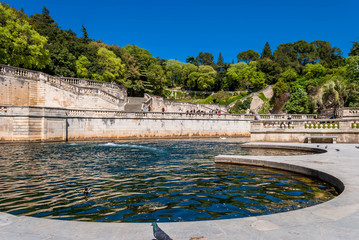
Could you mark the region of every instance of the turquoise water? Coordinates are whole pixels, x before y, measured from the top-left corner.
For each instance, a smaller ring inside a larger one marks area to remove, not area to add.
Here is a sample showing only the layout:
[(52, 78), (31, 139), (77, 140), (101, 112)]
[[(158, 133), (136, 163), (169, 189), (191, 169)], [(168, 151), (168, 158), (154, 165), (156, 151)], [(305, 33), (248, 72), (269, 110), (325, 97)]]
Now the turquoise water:
[[(291, 173), (251, 167), (214, 165), (214, 156), (221, 154), (255, 154), (254, 150), (248, 150), (240, 148), (241, 143), (233, 140), (211, 139), (213, 140), (163, 140), (92, 143), (21, 144), (7, 145), (0, 145), (0, 211), (13, 214), (66, 220), (122, 222), (185, 221), (235, 218), (260, 215), (292, 210), (317, 204), (332, 198), (336, 195), (334, 188), (323, 182)], [(83, 190), (87, 186), (93, 190), (89, 195), (84, 195)], [(287, 156), (295, 152), (286, 152)], [(270, 154), (262, 151), (261, 154)]]

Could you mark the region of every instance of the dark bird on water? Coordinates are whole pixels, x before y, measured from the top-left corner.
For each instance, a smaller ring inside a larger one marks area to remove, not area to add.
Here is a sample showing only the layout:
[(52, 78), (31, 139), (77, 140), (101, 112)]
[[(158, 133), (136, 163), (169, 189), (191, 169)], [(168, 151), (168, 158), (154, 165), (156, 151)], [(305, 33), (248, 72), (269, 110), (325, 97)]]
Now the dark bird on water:
[(86, 187), (85, 188), (83, 191), (84, 194), (86, 195), (90, 194), (92, 190), (90, 189), (92, 188)]
[(319, 145), (316, 146), (319, 147)]
[(354, 146), (358, 149), (359, 149), (359, 146)]
[(340, 151), (340, 149), (336, 149), (336, 151)]
[(325, 148), (326, 149), (329, 147), (326, 145)]
[(158, 240), (174, 240), (168, 236), (157, 224), (158, 223), (154, 222), (152, 223), (153, 229), (153, 233), (154, 237)]

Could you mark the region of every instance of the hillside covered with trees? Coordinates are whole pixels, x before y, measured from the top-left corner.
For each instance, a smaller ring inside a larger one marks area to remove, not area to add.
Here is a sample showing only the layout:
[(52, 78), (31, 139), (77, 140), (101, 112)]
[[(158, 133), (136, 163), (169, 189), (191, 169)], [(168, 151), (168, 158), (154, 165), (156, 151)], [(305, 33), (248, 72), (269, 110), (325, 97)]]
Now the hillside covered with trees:
[(324, 111), (329, 108), (337, 110), (344, 106), (359, 106), (359, 42), (354, 42), (348, 58), (344, 58), (340, 49), (333, 46), (328, 42), (319, 40), (311, 42), (302, 40), (292, 43), (281, 44), (273, 52), (268, 42), (264, 46), (262, 53), (251, 50), (240, 52), (237, 56), (237, 63), (226, 63), (221, 54), (215, 58), (211, 53), (201, 52), (196, 56), (189, 56), (184, 63), (174, 60), (168, 60), (155, 57), (148, 51), (135, 45), (118, 46), (105, 44), (100, 40), (94, 41), (89, 35), (86, 28), (82, 25), (82, 36), (78, 37), (71, 29), (63, 30), (50, 15), (49, 10), (44, 7), (41, 14), (35, 14), (29, 17), (22, 11), (10, 7), (5, 4), (0, 4), (0, 63), (35, 70), (40, 70), (52, 75), (59, 76), (84, 78), (117, 83), (126, 87), (130, 96), (141, 96), (145, 93), (165, 96), (165, 88), (177, 88), (196, 91), (256, 91), (272, 84), (274, 91), (274, 96), (270, 103), (274, 112), (285, 111), (291, 113), (310, 113)]

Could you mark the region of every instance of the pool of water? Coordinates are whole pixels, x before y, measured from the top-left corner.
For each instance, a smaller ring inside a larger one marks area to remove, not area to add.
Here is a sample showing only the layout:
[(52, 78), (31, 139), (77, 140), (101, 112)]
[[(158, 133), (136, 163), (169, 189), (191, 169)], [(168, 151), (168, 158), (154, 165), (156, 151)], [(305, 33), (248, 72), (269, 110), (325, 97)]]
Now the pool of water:
[[(214, 164), (214, 156), (221, 154), (255, 154), (254, 150), (242, 149), (240, 142), (233, 140), (208, 139), (206, 140), (163, 140), (86, 143), (22, 144), (0, 145), (0, 211), (13, 214), (66, 220), (122, 222), (185, 221), (235, 218), (268, 214), (302, 208), (320, 203), (335, 197), (336, 193), (333, 187), (317, 180), (288, 172), (252, 167), (220, 165)], [(93, 190), (89, 195), (84, 195), (83, 190), (87, 186)], [(274, 155), (283, 151), (279, 150)]]

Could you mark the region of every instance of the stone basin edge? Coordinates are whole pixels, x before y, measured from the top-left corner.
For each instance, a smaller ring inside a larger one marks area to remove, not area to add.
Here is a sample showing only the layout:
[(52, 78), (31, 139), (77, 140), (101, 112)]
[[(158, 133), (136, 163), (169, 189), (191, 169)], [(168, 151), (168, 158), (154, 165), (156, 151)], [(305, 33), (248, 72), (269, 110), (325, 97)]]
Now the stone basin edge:
[[(248, 156), (226, 155), (219, 155), (215, 157), (215, 163), (220, 164), (244, 165), (271, 168), (297, 173), (305, 175), (319, 179), (328, 183), (334, 186), (339, 195), (343, 192), (345, 188), (344, 184), (341, 180), (334, 176), (325, 172), (319, 170), (290, 163), (288, 163), (273, 161), (273, 156), (264, 156), (265, 159), (256, 159), (257, 156)], [(251, 148), (274, 149), (299, 150), (308, 152), (321, 153), (326, 153), (327, 151), (323, 149), (308, 147), (293, 146), (273, 145), (259, 144), (261, 145), (253, 144), (243, 144), (242, 148)]]

